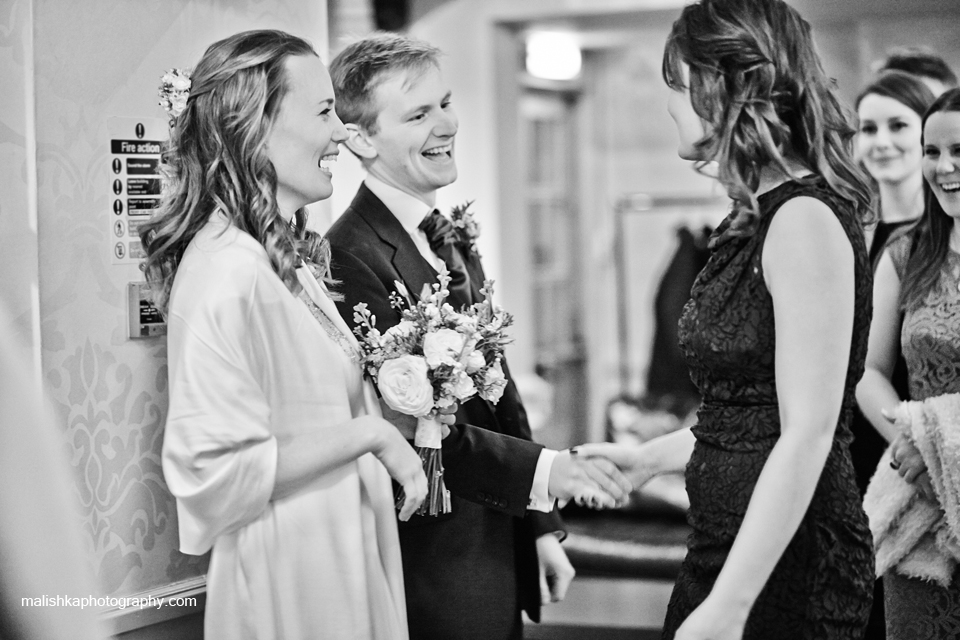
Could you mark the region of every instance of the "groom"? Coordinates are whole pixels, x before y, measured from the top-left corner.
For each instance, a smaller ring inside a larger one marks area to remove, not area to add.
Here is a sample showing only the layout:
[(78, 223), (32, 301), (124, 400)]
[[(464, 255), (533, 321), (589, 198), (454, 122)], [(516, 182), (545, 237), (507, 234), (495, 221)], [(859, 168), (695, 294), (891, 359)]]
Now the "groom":
[[(453, 512), (439, 517), (417, 516), (399, 526), (411, 638), (502, 640), (522, 637), (521, 609), (538, 622), (541, 602), (561, 600), (574, 573), (559, 543), (564, 534), (561, 521), (553, 509), (555, 499), (589, 496), (608, 507), (625, 498), (630, 485), (612, 465), (601, 459), (579, 459), (568, 451), (554, 452), (533, 443), (522, 402), (504, 361), (508, 385), (496, 406), (476, 397), (460, 406), (456, 423), (442, 442), (445, 484), (452, 494)], [(478, 254), (460, 241), (449, 221), (435, 210), (436, 191), (457, 179), (453, 144), (458, 127), (448, 88), (440, 72), (437, 48), (397, 34), (379, 33), (348, 46), (330, 65), (337, 101), (337, 111), (349, 131), (347, 146), (359, 159), (368, 173), (353, 202), (327, 233), (332, 251), (332, 270), (345, 300), (337, 303), (341, 314), (353, 327), (353, 306), (364, 301), (376, 318), (380, 332), (400, 322), (398, 312), (390, 307), (389, 296), (399, 281), (414, 295), (445, 266), (451, 273), (450, 301), (456, 306), (480, 301), (484, 274)]]

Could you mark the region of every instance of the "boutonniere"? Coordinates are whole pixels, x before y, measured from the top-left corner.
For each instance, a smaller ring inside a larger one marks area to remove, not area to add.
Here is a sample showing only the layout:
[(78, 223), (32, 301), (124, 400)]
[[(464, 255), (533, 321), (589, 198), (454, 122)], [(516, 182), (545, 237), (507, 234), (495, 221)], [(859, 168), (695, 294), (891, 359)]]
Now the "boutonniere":
[(170, 127), (174, 126), (177, 118), (185, 108), (191, 87), (191, 76), (190, 71), (177, 68), (166, 70), (161, 79), (158, 94), (160, 99), (159, 104), (168, 113)]
[(468, 209), (474, 201), (472, 200), (460, 205), (452, 208), (450, 218), (453, 225), (456, 230), (459, 242), (473, 252), (479, 257), (479, 253), (477, 245), (477, 240), (480, 234), (480, 226), (476, 219), (474, 213)]

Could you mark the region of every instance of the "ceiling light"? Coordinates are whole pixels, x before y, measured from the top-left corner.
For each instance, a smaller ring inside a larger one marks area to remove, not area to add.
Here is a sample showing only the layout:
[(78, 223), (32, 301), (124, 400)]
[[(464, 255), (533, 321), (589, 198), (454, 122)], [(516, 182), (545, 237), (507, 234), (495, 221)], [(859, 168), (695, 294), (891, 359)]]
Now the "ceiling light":
[(539, 31), (528, 34), (526, 42), (526, 69), (529, 74), (538, 78), (550, 80), (571, 80), (577, 77), (580, 73), (582, 65), (582, 54), (576, 37), (573, 33)]

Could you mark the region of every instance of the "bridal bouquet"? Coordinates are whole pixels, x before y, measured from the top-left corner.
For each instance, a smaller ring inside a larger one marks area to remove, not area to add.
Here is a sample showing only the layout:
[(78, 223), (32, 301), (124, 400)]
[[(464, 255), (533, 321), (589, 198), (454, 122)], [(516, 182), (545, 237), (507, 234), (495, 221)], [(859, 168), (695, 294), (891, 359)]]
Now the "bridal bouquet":
[[(376, 319), (363, 302), (354, 307), (355, 332), (361, 347), (361, 365), (377, 386), (385, 403), (397, 412), (416, 417), (415, 445), (423, 462), (428, 481), (428, 495), (417, 514), (434, 516), (451, 511), (449, 492), (444, 486), (441, 453), (442, 424), (437, 419), (441, 411), (478, 395), (495, 404), (500, 400), (507, 382), (501, 364), (504, 346), (511, 341), (503, 332), (512, 322), (512, 316), (492, 303), (493, 281), (487, 279), (482, 290), (484, 301), (458, 311), (446, 302), (450, 277), (444, 269), (432, 287), (425, 285), (418, 301), (411, 302), (402, 283), (396, 282), (398, 291), (390, 295), (391, 306), (402, 313), (401, 322), (381, 333), (376, 327)], [(398, 505), (404, 496), (398, 494)]]

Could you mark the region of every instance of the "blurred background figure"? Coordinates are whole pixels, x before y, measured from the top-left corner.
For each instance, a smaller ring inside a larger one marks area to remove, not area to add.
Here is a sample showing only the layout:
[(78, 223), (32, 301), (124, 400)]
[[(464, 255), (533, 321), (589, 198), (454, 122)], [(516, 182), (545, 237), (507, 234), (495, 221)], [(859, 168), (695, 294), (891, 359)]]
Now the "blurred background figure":
[[(890, 465), (917, 489), (918, 499), (932, 502), (942, 509), (956, 509), (947, 496), (932, 491), (928, 467), (949, 474), (960, 467), (960, 458), (932, 461), (920, 455), (911, 434), (899, 433), (892, 428), (892, 417), (902, 398), (890, 380), (901, 352), (906, 361), (910, 399), (915, 402), (960, 391), (960, 269), (960, 90), (954, 89), (940, 95), (923, 117), (923, 169), (926, 209), (917, 227), (891, 242), (877, 265), (874, 289), (874, 312), (870, 331), (866, 370), (857, 390), (857, 399), (867, 419), (892, 442)], [(895, 566), (883, 575), (888, 639), (956, 638), (956, 622), (960, 613), (960, 584), (956, 570), (939, 583), (931, 578), (930, 568), (946, 556), (949, 566), (956, 566), (957, 552), (939, 542), (946, 538), (958, 539), (960, 532), (948, 527), (935, 536), (933, 531), (912, 542)], [(884, 514), (871, 508), (870, 517), (876, 521)], [(901, 530), (908, 531), (914, 525), (905, 518)], [(944, 424), (944, 428), (956, 431), (956, 424)], [(866, 501), (871, 503), (872, 484)], [(883, 496), (877, 496), (876, 504), (881, 505)]]
[(875, 226), (868, 228), (870, 260), (875, 265), (886, 242), (895, 230), (916, 221), (923, 211), (923, 181), (920, 164), (921, 154), (921, 117), (936, 96), (919, 78), (901, 71), (885, 71), (860, 92), (855, 103), (859, 124), (856, 140), (856, 154), (872, 179), (877, 193), (879, 220)]
[[(872, 179), (877, 198), (878, 222), (866, 229), (868, 251), (871, 265), (874, 270), (890, 237), (914, 224), (923, 212), (923, 180), (921, 168), (921, 118), (936, 96), (918, 72), (930, 66), (940, 77), (952, 73), (943, 61), (929, 53), (918, 53), (913, 57), (907, 51), (887, 59), (887, 63), (913, 69), (910, 73), (904, 70), (890, 69), (882, 71), (860, 92), (855, 103), (859, 122), (856, 143), (857, 157)], [(851, 428), (854, 437), (850, 449), (860, 491), (863, 495), (881, 457), (893, 436), (891, 427), (879, 432), (857, 408)], [(883, 640), (885, 632), (882, 581), (877, 580), (873, 608), (866, 635), (867, 640)], [(907, 398), (906, 366), (902, 356), (898, 358), (891, 377), (894, 387), (901, 398)]]
[(958, 87), (958, 79), (955, 73), (943, 58), (939, 56), (929, 47), (921, 46), (893, 48), (885, 58), (874, 67), (877, 72), (892, 70), (901, 71), (919, 77), (937, 97), (947, 89)]
[(11, 322), (0, 303), (0, 365), (0, 638), (7, 640), (91, 640), (107, 637), (97, 622), (97, 606), (27, 606), (21, 599), (90, 598), (98, 595), (82, 543), (78, 521), (79, 515), (66, 456), (53, 418), (44, 401), (28, 358), (10, 334)]

